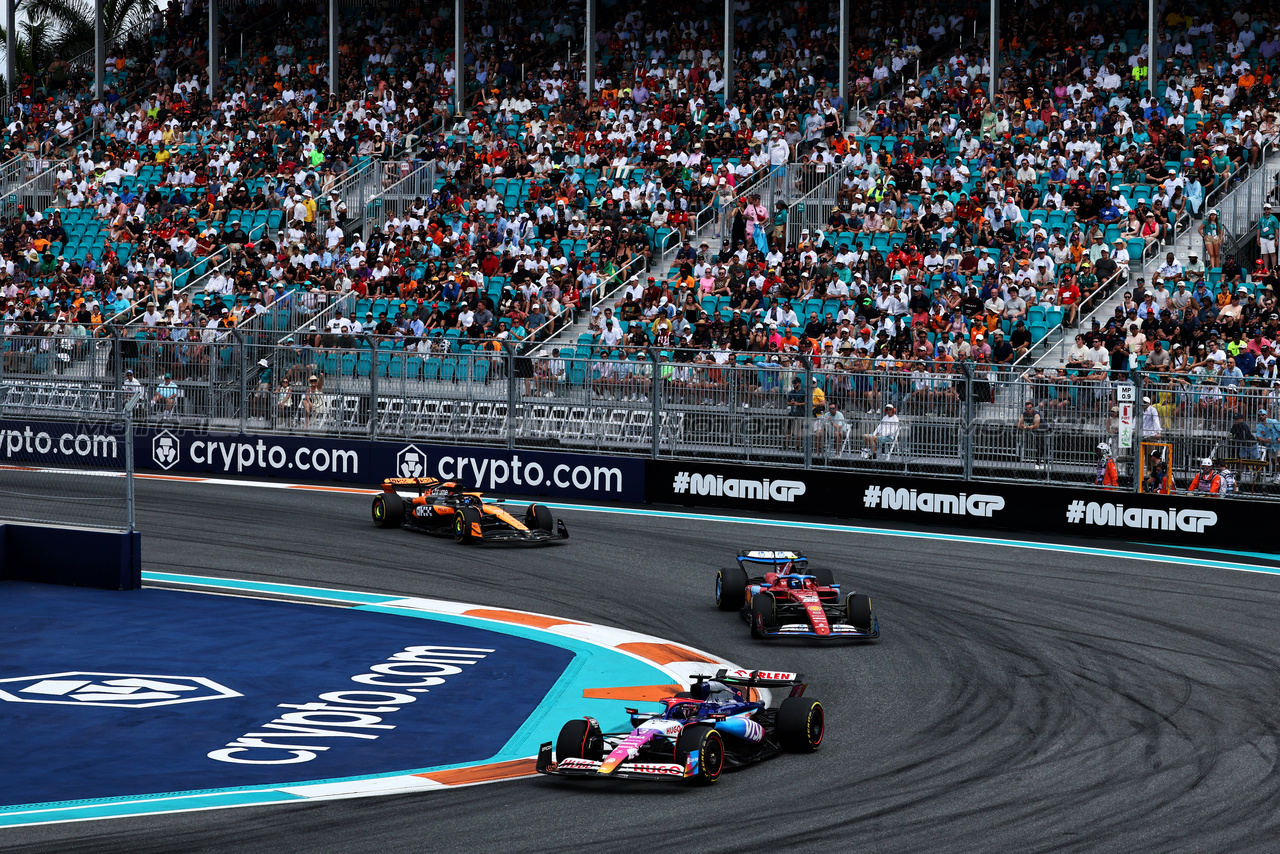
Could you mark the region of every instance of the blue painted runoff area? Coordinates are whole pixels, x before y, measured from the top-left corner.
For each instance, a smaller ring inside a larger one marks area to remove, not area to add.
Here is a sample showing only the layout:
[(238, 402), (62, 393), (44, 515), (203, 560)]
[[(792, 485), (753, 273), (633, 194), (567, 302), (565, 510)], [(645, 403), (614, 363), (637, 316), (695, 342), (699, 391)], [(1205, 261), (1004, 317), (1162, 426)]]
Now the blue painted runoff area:
[[(584, 698), (585, 688), (667, 684), (671, 677), (648, 662), (612, 649), (520, 625), (398, 607), (391, 595), (146, 571), (145, 581), (191, 584), (231, 596), (150, 588), (125, 593), (0, 581), (0, 704), (14, 747), (0, 758), (0, 827), (297, 801), (305, 798), (283, 787), (376, 779), (529, 757), (569, 719), (591, 713), (608, 726), (622, 727), (628, 702)], [(263, 594), (307, 597), (345, 608), (246, 598)], [(426, 689), (376, 683), (440, 680)], [(218, 761), (208, 755), (223, 750), (230, 756), (263, 764)], [(409, 675), (421, 671), (449, 671), (441, 676)]]
[[(0, 757), (0, 809), (16, 805), (268, 785), (384, 774), (487, 761), (522, 728), (575, 659), (574, 651), (515, 634), (410, 615), (151, 588), (124, 593), (4, 581), (0, 586), (0, 701), (8, 742)], [(239, 744), (220, 761), (209, 754)], [(452, 653), (439, 648), (492, 651)]]

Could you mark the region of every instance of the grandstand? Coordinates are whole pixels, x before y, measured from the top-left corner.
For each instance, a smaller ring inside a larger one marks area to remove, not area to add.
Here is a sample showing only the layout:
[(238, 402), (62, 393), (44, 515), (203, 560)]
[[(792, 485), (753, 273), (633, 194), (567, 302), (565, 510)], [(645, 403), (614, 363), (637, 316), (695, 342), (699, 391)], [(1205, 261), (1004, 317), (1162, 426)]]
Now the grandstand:
[[(1230, 443), (1230, 413), (1265, 409), (1277, 371), (1276, 281), (1273, 221), (1262, 205), (1275, 197), (1277, 120), (1270, 67), (1280, 49), (1272, 22), (1243, 9), (1222, 20), (1188, 18), (1173, 9), (1149, 32), (1145, 7), (1123, 5), (1101, 19), (1072, 2), (1040, 14), (1019, 7), (985, 30), (975, 10), (949, 2), (899, 15), (881, 6), (732, 4), (637, 10), (595, 4), (535, 12), (507, 5), (469, 10), (453, 21), (410, 8), (329, 7), (327, 15), (282, 4), (177, 4), (138, 17), (91, 57), (18, 79), (3, 106), (9, 151), (2, 169), (6, 375), (49, 385), (49, 395), (10, 391), (7, 412), (36, 413), (46, 400), (71, 400), (67, 384), (119, 390), (130, 377), (151, 389), (171, 375), (183, 394), (173, 417), (200, 424), (490, 442), (552, 441), (583, 448), (862, 464), (860, 437), (884, 402), (905, 403), (901, 466), (946, 471), (976, 455), (975, 424), (1012, 426), (1027, 396), (1057, 417), (1061, 477), (1078, 477), (1107, 427), (1116, 382), (1135, 380), (1157, 391), (1159, 415), (1185, 437), (1181, 466)], [(797, 375), (809, 394), (837, 401), (846, 421), (834, 443), (816, 420), (790, 445), (785, 391)], [(1046, 469), (999, 431), (988, 461), (1011, 454), (1028, 477)], [(762, 434), (727, 418), (762, 417)]]

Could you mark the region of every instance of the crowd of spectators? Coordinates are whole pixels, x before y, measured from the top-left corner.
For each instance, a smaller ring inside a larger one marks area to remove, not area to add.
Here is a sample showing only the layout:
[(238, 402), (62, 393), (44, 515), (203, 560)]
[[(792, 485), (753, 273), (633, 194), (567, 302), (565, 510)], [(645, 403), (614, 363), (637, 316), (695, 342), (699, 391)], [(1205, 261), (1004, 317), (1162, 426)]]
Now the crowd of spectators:
[[(579, 9), (531, 12), (473, 4), (465, 56), (470, 102), (454, 117), (452, 23), (423, 8), (360, 10), (343, 22), (340, 98), (328, 97), (324, 17), (269, 6), (239, 6), (223, 15), (226, 33), (248, 30), (243, 56), (223, 61), (224, 76), (211, 99), (205, 85), (204, 12), (191, 2), (154, 12), (149, 37), (111, 56), (112, 84), (103, 102), (91, 98), (90, 82), (59, 67), (22, 82), (6, 131), (10, 157), (67, 155), (48, 209), (16, 212), (2, 221), (6, 331), (40, 335), (93, 327), (126, 310), (150, 342), (213, 342), (259, 315), (320, 316), (297, 331), (314, 346), (346, 348), (376, 337), (418, 353), (550, 336), (583, 311), (593, 361), (633, 361), (643, 348), (664, 350), (677, 380), (697, 398), (710, 371), (735, 362), (779, 369), (777, 386), (758, 384), (746, 403), (783, 388), (804, 360), (831, 377), (827, 392), (837, 407), (882, 411), (888, 397), (871, 376), (896, 373), (927, 412), (956, 405), (955, 378), (969, 362), (981, 373), (1011, 368), (1053, 323), (1073, 324), (1108, 291), (1126, 292), (1116, 318), (1083, 327), (1059, 379), (1142, 367), (1175, 383), (1275, 380), (1275, 248), (1251, 271), (1219, 253), (1223, 237), (1211, 204), (1260, 160), (1278, 132), (1271, 71), (1280, 43), (1262, 6), (1195, 4), (1162, 20), (1160, 98), (1147, 95), (1146, 6), (1073, 4), (1005, 10), (997, 100), (987, 100), (987, 51), (972, 38), (975, 8), (950, 1), (904, 11), (875, 2), (856, 17), (850, 105), (837, 95), (836, 4), (738, 4), (734, 91), (725, 93), (719, 6), (607, 7), (597, 37), (596, 92), (582, 92)], [(378, 221), (367, 241), (350, 230), (366, 213), (346, 210), (340, 179), (362, 163), (404, 156), (436, 164), (437, 189)], [(836, 207), (805, 231), (788, 226), (789, 209), (738, 191), (789, 166), (844, 175)], [(1149, 283), (1130, 268), (1191, 228), (1202, 237), (1195, 256), (1168, 259)], [(202, 266), (212, 271), (198, 294), (180, 289)], [(677, 247), (669, 273), (659, 259), (664, 248)]]
[[(1114, 320), (1096, 320), (1080, 332), (1093, 360), (1067, 358), (1063, 376), (1103, 379), (1138, 366), (1194, 379), (1224, 367), (1206, 353), (1256, 351), (1225, 368), (1265, 380), (1276, 334), (1272, 290), (1276, 230), (1263, 217), (1263, 265), (1249, 271), (1219, 252), (1223, 234), (1210, 204), (1259, 162), (1264, 146), (1276, 143), (1277, 117), (1269, 68), (1280, 40), (1253, 6), (1170, 12), (1158, 50), (1168, 88), (1154, 100), (1145, 91), (1146, 45), (1125, 32), (1145, 27), (1145, 9), (1122, 7), (1092, 16), (1070, 5), (1010, 19), (997, 102), (985, 99), (986, 56), (963, 48), (922, 66), (920, 77), (858, 117), (857, 133), (847, 134), (823, 119), (823, 102), (792, 118), (782, 107), (752, 126), (744, 152), (759, 169), (797, 161), (849, 166), (839, 204), (820, 227), (788, 230), (786, 205), (767, 210), (756, 195), (728, 202), (699, 247), (683, 244), (670, 277), (633, 282), (612, 304), (594, 308), (590, 339), (599, 353), (626, 360), (650, 345), (669, 350), (676, 361), (791, 366), (805, 356), (815, 368), (851, 375), (835, 382), (857, 390), (858, 404), (879, 402), (866, 374), (955, 374), (955, 364), (970, 361), (982, 372), (1014, 365), (1054, 321), (1073, 326), (1108, 293), (1125, 293)], [(1185, 258), (1167, 257), (1149, 283), (1130, 266), (1158, 253), (1189, 228), (1201, 235), (1201, 248)], [(954, 377), (919, 380), (921, 389), (953, 397)]]

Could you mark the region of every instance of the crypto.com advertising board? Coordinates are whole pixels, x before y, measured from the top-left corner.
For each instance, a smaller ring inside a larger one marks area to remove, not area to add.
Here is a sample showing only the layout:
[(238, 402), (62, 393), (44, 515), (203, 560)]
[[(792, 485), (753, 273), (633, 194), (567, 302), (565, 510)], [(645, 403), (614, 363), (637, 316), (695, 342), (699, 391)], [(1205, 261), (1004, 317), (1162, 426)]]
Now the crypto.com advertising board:
[(376, 441), (268, 434), (212, 433), (171, 429), (143, 429), (135, 435), (136, 467), (164, 471), (372, 484), (388, 477), (436, 477), (492, 492), (571, 498), (639, 502), (644, 500), (645, 461), (639, 459), (486, 447), (455, 446), (403, 441)]

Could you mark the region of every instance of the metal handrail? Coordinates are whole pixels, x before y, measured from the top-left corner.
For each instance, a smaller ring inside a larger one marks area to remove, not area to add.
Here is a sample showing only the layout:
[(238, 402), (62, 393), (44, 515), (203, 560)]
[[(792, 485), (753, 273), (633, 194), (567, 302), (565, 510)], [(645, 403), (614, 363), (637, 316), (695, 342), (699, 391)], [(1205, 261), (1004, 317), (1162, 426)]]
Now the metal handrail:
[[(1047, 348), (1048, 339), (1056, 332), (1060, 334), (1060, 344), (1065, 341), (1065, 325), (1061, 324), (1050, 329), (1040, 339), (1033, 341), (1024, 355), (1015, 359), (1013, 366), (1023, 365), (1028, 359), (1032, 359), (1037, 350), (1043, 346)], [(1091, 300), (1104, 292), (1113, 293), (1113, 285), (1121, 276), (1121, 270), (1117, 269), (1117, 271), (1090, 294), (1082, 299), (1077, 309), (1076, 322), (1078, 326), (1085, 316), (1084, 311), (1084, 305)]]

